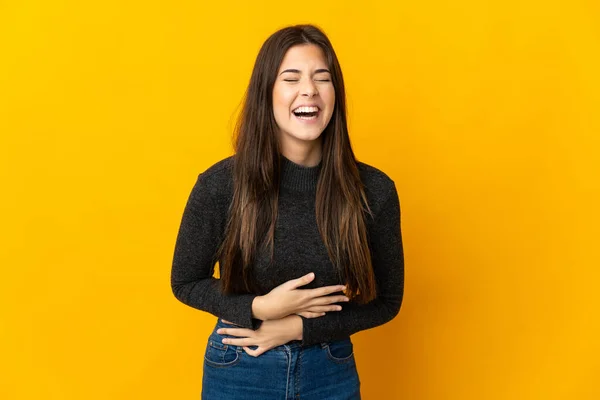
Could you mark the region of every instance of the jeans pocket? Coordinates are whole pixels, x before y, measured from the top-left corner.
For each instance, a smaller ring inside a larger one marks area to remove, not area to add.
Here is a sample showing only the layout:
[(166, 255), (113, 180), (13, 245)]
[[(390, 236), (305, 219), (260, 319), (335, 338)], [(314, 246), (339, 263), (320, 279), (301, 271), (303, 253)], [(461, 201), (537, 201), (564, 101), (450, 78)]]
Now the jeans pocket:
[(326, 351), (327, 357), (331, 360), (338, 363), (343, 363), (352, 361), (354, 357), (353, 346), (351, 339), (347, 338), (342, 340), (327, 342), (323, 346)]
[(230, 367), (238, 363), (241, 357), (238, 346), (224, 344), (214, 339), (217, 339), (211, 335), (207, 344), (205, 354), (205, 363), (210, 366), (222, 368), (226, 367)]

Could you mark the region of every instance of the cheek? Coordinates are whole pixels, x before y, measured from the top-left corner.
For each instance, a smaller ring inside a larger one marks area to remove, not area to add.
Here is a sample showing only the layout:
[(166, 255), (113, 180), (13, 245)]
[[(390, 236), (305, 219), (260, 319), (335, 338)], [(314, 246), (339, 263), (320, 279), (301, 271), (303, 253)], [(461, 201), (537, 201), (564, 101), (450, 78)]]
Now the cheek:
[(333, 87), (332, 87), (327, 91), (326, 96), (327, 94), (326, 101), (333, 109), (333, 107), (335, 103), (335, 91)]
[(274, 103), (273, 111), (277, 122), (280, 123), (284, 123), (289, 119), (289, 115), (288, 108), (287, 106), (281, 103)]
[(276, 122), (280, 129), (287, 125), (291, 122), (290, 109), (290, 104), (285, 96), (284, 97), (281, 92), (277, 94), (277, 96), (273, 98), (273, 111)]
[(280, 113), (285, 113), (289, 114), (291, 105), (294, 99), (294, 95), (291, 91), (287, 91), (280, 88), (274, 91), (273, 97), (273, 101), (274, 107), (278, 109)]

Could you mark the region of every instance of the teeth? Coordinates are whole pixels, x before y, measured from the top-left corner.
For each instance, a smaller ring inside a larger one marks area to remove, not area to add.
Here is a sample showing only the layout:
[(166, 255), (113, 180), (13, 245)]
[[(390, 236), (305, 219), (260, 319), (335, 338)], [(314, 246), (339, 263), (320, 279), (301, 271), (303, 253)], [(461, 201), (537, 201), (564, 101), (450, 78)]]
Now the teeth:
[(300, 107), (296, 108), (298, 109), (293, 110), (293, 112), (318, 112), (318, 107), (307, 107), (304, 106)]

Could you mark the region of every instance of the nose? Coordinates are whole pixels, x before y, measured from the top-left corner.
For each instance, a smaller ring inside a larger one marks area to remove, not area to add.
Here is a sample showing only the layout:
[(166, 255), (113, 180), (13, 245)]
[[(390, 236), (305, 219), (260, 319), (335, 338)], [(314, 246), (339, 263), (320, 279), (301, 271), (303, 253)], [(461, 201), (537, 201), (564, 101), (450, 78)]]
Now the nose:
[(304, 85), (302, 89), (302, 95), (306, 96), (311, 97), (317, 94), (318, 94), (318, 92), (315, 83), (310, 79), (309, 79), (307, 84)]

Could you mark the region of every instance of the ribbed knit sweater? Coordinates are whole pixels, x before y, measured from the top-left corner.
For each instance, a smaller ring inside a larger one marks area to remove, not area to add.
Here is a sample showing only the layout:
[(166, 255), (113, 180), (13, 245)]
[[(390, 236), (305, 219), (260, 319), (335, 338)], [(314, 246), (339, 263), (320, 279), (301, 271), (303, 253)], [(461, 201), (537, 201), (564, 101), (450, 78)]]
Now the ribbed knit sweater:
[[(215, 254), (224, 237), (229, 208), (233, 195), (233, 155), (214, 164), (199, 175), (191, 191), (184, 210), (175, 246), (171, 275), (172, 291), (178, 300), (189, 306), (209, 313), (243, 327), (257, 329), (261, 322), (252, 317), (252, 301), (259, 293), (235, 294), (224, 295), (220, 289), (220, 281), (212, 275), (217, 261)], [(399, 312), (403, 298), (404, 280), (404, 261), (400, 222), (400, 205), (395, 183), (382, 170), (358, 161), (360, 176), (365, 186), (367, 200), (374, 216), (367, 216), (366, 222), (373, 267), (376, 279), (377, 298), (366, 304), (358, 304), (352, 301), (336, 303), (342, 306), (342, 311), (331, 311), (320, 317), (308, 318), (301, 316), (303, 324), (303, 345), (342, 339), (360, 331), (381, 325), (393, 319)], [(301, 166), (282, 156), (280, 191), (274, 242), (274, 263), (270, 264), (270, 255), (256, 257), (251, 270), (264, 293), (289, 280), (298, 278), (310, 272), (316, 273), (313, 281), (299, 289), (305, 289), (342, 284), (317, 228), (315, 209), (316, 188), (322, 164), (312, 167)]]

